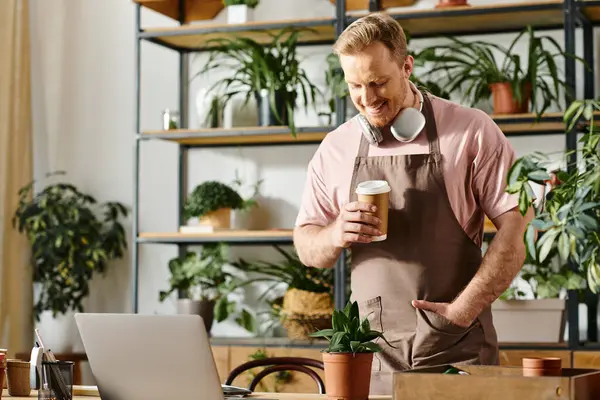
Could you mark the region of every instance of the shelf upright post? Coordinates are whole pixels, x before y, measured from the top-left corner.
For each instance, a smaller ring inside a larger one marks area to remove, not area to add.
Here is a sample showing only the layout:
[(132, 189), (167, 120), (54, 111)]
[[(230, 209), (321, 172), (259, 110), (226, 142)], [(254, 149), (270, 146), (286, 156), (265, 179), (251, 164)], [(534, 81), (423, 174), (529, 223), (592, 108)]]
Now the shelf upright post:
[[(334, 301), (336, 309), (344, 309), (348, 296), (346, 289), (348, 269), (347, 271), (346, 253), (344, 249), (341, 253), (336, 263), (334, 275)], [(335, 4), (336, 8), (336, 19), (335, 23), (336, 27), (336, 40), (346, 27), (346, 0), (336, 0)], [(346, 99), (336, 96), (335, 102), (336, 118), (336, 126), (342, 125), (345, 121)], [(341, 71), (337, 71), (337, 73), (342, 73)]]
[[(569, 290), (567, 300), (568, 334), (568, 344), (570, 349), (578, 348), (580, 342), (579, 325), (579, 297), (577, 291)], [(576, 54), (576, 44), (575, 40), (577, 12), (575, 0), (564, 0), (564, 27), (565, 53)], [(575, 85), (576, 79), (576, 68), (575, 59), (569, 57), (565, 57), (565, 74), (566, 90), (571, 92), (572, 97), (576, 95), (576, 89)], [(566, 145), (567, 151), (574, 150), (577, 148), (577, 131), (574, 129), (566, 133)], [(575, 153), (571, 153), (567, 161), (569, 170), (576, 168), (576, 164), (577, 157)], [(568, 107), (569, 95), (567, 92), (565, 99)], [(576, 271), (577, 265), (571, 264), (570, 267)]]
[[(594, 58), (594, 28), (592, 22), (584, 15), (578, 11), (578, 16), (583, 29), (583, 58), (590, 68), (584, 68), (584, 99), (595, 99), (595, 95)], [(587, 307), (587, 319), (588, 323), (587, 336), (587, 341), (594, 342), (598, 342), (598, 305), (599, 297), (588, 289), (585, 293), (585, 300)]]
[(138, 312), (139, 269), (139, 245), (138, 241), (139, 231), (139, 175), (140, 147), (141, 89), (141, 40), (140, 36), (141, 28), (141, 4), (135, 3), (135, 55), (134, 59), (135, 71), (135, 121), (134, 160), (134, 168), (133, 185), (134, 189), (132, 207), (132, 222), (131, 279), (132, 309), (134, 314)]
[[(189, 120), (188, 116), (189, 94), (189, 51), (181, 49), (179, 51), (179, 80), (178, 84), (179, 88), (179, 106), (180, 124), (179, 128), (184, 129), (188, 128)], [(178, 192), (177, 219), (178, 227), (184, 225), (183, 207), (187, 194), (187, 172), (189, 145), (178, 144)], [(179, 1), (179, 21), (180, 25), (184, 25), (186, 20), (186, 1)], [(188, 247), (186, 244), (178, 243), (178, 256), (183, 257)], [(180, 291), (177, 296), (180, 298), (184, 295)]]

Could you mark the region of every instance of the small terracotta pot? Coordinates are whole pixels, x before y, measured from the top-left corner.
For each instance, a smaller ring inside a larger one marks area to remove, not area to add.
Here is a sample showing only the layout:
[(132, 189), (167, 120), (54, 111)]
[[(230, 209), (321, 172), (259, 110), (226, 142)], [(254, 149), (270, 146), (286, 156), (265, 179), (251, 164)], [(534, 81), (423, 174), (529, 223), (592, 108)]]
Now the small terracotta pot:
[(16, 360), (7, 360), (6, 376), (9, 396), (20, 397), (28, 397), (31, 391), (30, 382), (30, 363), (26, 361)]
[(531, 95), (531, 84), (526, 84), (522, 91), (522, 98), (520, 103), (513, 99), (513, 91), (510, 82), (502, 82), (500, 83), (495, 83), (490, 85), (490, 90), (492, 91), (492, 95), (494, 114), (506, 114), (527, 113), (529, 110), (529, 106)]
[(230, 229), (231, 223), (231, 208), (221, 208), (221, 209), (211, 212), (199, 218), (199, 223), (202, 225), (211, 225), (215, 229)]
[(323, 353), (325, 384), (327, 396), (331, 399), (340, 400), (365, 400), (369, 397), (371, 378), (370, 380), (373, 355), (373, 353), (357, 353), (353, 355), (352, 353)]
[(553, 357), (543, 358), (532, 357), (532, 358), (522, 358), (523, 376), (535, 377), (544, 376), (562, 376), (562, 359)]
[(438, 0), (438, 2), (435, 6), (435, 8), (446, 8), (455, 7), (466, 6), (470, 6), (470, 4), (468, 4), (468, 0)]

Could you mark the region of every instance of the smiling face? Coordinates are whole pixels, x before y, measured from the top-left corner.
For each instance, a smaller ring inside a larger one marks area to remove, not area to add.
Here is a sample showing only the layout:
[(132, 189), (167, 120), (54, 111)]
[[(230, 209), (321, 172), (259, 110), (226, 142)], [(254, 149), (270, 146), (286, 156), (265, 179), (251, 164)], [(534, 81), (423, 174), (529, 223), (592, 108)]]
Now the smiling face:
[(412, 71), (414, 59), (410, 56), (405, 56), (403, 64), (394, 58), (392, 53), (383, 43), (376, 41), (367, 46), (359, 52), (339, 55), (340, 63), (343, 70), (348, 87), (350, 96), (355, 106), (360, 113), (365, 116), (372, 125), (378, 128), (383, 128), (390, 124), (402, 109), (411, 106), (411, 91), (408, 80)]

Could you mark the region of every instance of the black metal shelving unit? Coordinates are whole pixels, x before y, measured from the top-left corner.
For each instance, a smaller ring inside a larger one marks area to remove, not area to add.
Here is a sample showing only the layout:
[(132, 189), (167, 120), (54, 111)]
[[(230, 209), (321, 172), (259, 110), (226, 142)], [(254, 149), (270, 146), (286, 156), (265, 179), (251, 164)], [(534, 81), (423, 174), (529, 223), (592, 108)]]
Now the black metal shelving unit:
[[(254, 129), (202, 130), (188, 130), (188, 95), (189, 57), (191, 53), (204, 51), (208, 48), (201, 43), (203, 35), (251, 34), (264, 30), (277, 30), (292, 26), (320, 29), (322, 34), (301, 39), (299, 44), (305, 46), (331, 45), (342, 31), (353, 21), (361, 16), (346, 14), (346, 0), (335, 1), (335, 17), (304, 20), (282, 21), (234, 25), (201, 26), (185, 24), (186, 0), (171, 0), (178, 4), (178, 27), (143, 29), (141, 21), (142, 5), (135, 0), (135, 117), (134, 171), (132, 273), (133, 312), (138, 313), (139, 245), (158, 244), (177, 245), (181, 255), (189, 245), (219, 242), (225, 242), (235, 245), (258, 245), (293, 244), (291, 232), (287, 235), (279, 233), (250, 237), (244, 235), (223, 237), (162, 234), (142, 235), (139, 229), (139, 183), (140, 143), (147, 140), (162, 140), (178, 143), (178, 222), (183, 225), (181, 210), (187, 192), (186, 179), (188, 153), (192, 149), (202, 147), (293, 145), (298, 144), (318, 144), (333, 127), (310, 127), (298, 128), (297, 139), (292, 139), (288, 129), (279, 127), (258, 127)], [(593, 27), (600, 24), (600, 0), (539, 0), (521, 4), (477, 6), (445, 9), (417, 10), (391, 14), (410, 32), (413, 39), (450, 35), (465, 35), (506, 33), (520, 31), (529, 23), (537, 30), (564, 30), (565, 52), (576, 53), (576, 31), (581, 27), (583, 38), (583, 59), (593, 67), (594, 49)], [(141, 90), (141, 44), (143, 40), (176, 51), (179, 56), (179, 97), (180, 129), (175, 131), (142, 132), (140, 128)], [(588, 343), (582, 343), (579, 336), (578, 299), (576, 293), (569, 293), (567, 305), (569, 328), (569, 339), (566, 345), (534, 346), (541, 349), (599, 349), (597, 315), (599, 298), (589, 293), (585, 296), (588, 307)], [(541, 122), (535, 124), (532, 116), (515, 116), (495, 120), (508, 136), (565, 134), (562, 115), (543, 116)], [(348, 297), (344, 289), (347, 278), (346, 257), (344, 253), (336, 265), (335, 282), (335, 305), (340, 309), (345, 303)], [(564, 66), (568, 87), (574, 91), (577, 75), (575, 60), (567, 58)], [(584, 72), (584, 98), (595, 98), (594, 69)], [(345, 122), (346, 99), (337, 98), (336, 107), (336, 126)], [(566, 133), (566, 149), (576, 149), (577, 131)], [(379, 11), (380, 1), (368, 0), (368, 12)], [(526, 345), (514, 345), (509, 348), (532, 348)], [(488, 239), (494, 234), (485, 234)]]

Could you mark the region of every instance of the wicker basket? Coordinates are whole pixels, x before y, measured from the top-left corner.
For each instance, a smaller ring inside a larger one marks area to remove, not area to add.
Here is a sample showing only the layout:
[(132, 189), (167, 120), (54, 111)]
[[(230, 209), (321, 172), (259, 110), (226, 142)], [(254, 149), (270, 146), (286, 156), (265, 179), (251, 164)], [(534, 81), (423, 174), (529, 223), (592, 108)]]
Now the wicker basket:
[(281, 313), (281, 324), (287, 331), (289, 338), (302, 340), (311, 339), (310, 334), (322, 329), (327, 329), (332, 327), (331, 319), (334, 307), (331, 297), (329, 293), (318, 293), (294, 289), (289, 289), (284, 295)]

